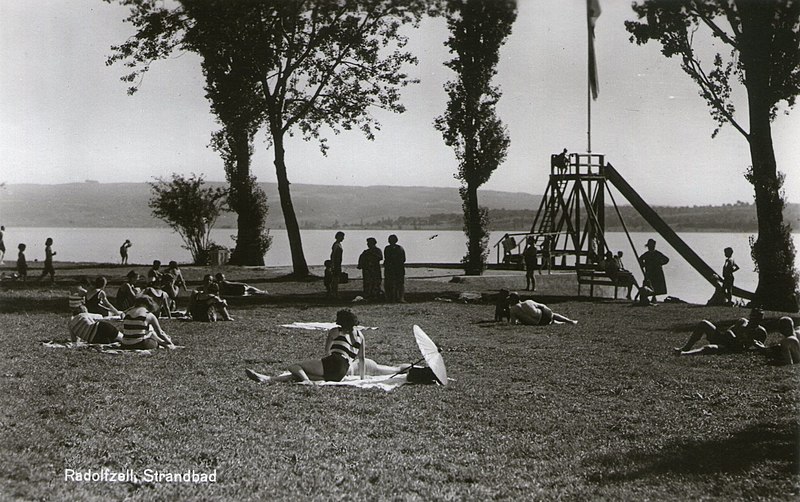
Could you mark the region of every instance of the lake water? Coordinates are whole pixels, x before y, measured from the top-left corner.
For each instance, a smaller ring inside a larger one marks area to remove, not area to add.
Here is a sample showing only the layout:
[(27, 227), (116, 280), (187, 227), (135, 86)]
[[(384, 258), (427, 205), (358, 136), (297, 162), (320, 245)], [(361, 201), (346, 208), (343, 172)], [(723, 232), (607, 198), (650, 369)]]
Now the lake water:
[[(144, 265), (158, 259), (165, 263), (172, 259), (184, 264), (192, 261), (189, 252), (181, 247), (183, 243), (179, 236), (168, 228), (12, 228), (6, 228), (4, 240), (7, 248), (6, 265), (13, 265), (16, 259), (17, 244), (23, 242), (27, 244), (26, 256), (30, 266), (36, 268), (35, 260), (42, 261), (44, 257), (44, 242), (47, 237), (53, 238), (57, 261), (119, 263), (118, 249), (125, 239), (130, 239), (134, 245), (129, 250), (129, 262)], [(462, 231), (411, 230), (347, 230), (344, 244), (344, 263), (354, 265), (365, 246), (366, 237), (376, 237), (380, 247), (385, 246), (388, 235), (394, 232), (405, 249), (409, 263), (458, 263), (466, 252), (465, 237)], [(757, 278), (749, 252), (748, 233), (681, 233), (681, 238), (714, 269), (720, 273), (724, 261), (723, 248), (730, 245), (734, 250), (734, 258), (742, 269), (736, 273), (736, 285), (750, 291), (755, 289)], [(644, 251), (644, 243), (651, 237), (660, 243), (657, 248), (672, 259), (665, 267), (669, 294), (691, 302), (704, 303), (713, 291), (710, 285), (655, 233), (638, 232), (630, 234), (639, 254)], [(329, 230), (302, 230), (302, 237), (306, 259), (309, 265), (320, 265), (328, 258), (335, 231)], [(287, 236), (285, 230), (274, 230), (272, 247), (266, 256), (266, 266), (290, 266), (291, 261)], [(623, 261), (641, 283), (641, 274), (637, 269), (633, 253), (624, 232), (608, 232), (605, 237), (611, 249), (624, 251)], [(234, 247), (232, 237), (236, 229), (214, 229), (211, 238), (219, 244)], [(493, 232), (489, 244), (494, 244), (505, 232)], [(489, 257), (490, 263), (496, 263), (496, 254), (493, 249)], [(800, 248), (800, 234), (794, 233), (795, 244)]]

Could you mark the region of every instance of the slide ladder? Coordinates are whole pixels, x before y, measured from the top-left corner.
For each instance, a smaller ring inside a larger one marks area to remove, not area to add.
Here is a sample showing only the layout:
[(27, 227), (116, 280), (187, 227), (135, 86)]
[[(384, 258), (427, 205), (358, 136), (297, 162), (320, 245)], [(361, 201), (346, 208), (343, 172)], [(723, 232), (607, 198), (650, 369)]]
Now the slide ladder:
[[(702, 260), (639, 195), (624, 179), (611, 164), (607, 163), (604, 169), (605, 176), (642, 216), (683, 258), (715, 288), (721, 287), (721, 280), (712, 268)], [(754, 294), (734, 286), (732, 295), (746, 299), (752, 299)]]

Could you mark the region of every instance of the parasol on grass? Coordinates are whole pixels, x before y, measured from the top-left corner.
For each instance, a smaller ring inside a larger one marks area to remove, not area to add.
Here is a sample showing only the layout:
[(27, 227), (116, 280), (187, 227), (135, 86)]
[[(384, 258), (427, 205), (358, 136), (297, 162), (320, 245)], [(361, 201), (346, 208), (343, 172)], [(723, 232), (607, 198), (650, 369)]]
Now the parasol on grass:
[(408, 367), (403, 369), (394, 375), (409, 372), (415, 365), (424, 360), (432, 372), (438, 382), (442, 385), (447, 385), (448, 380), (445, 365), (439, 348), (423, 330), (418, 325), (413, 325), (413, 331), (415, 339), (423, 357)]

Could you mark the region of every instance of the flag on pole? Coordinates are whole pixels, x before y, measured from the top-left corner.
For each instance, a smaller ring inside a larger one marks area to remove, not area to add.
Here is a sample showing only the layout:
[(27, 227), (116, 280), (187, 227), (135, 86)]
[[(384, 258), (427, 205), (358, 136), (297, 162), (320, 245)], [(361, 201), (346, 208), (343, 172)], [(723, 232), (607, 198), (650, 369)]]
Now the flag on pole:
[(599, 0), (587, 0), (587, 15), (588, 37), (589, 85), (593, 99), (597, 99), (599, 91), (599, 85), (597, 71), (597, 67), (594, 46), (594, 30), (596, 21), (601, 13), (601, 9), (599, 4)]

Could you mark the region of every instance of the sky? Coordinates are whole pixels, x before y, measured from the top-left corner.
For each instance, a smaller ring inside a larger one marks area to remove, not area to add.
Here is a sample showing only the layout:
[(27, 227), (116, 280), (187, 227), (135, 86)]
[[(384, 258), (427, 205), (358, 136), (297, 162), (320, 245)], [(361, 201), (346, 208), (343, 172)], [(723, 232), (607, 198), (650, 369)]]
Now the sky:
[[(0, 0), (0, 183), (144, 182), (176, 173), (204, 175), (207, 180), (224, 181), (223, 161), (208, 146), (211, 133), (218, 129), (204, 95), (199, 59), (189, 52), (154, 64), (135, 96), (126, 95), (127, 84), (119, 80), (126, 68), (104, 64), (113, 46), (132, 34), (125, 8), (97, 0)], [(658, 43), (642, 47), (630, 43), (623, 22), (635, 17), (627, 0), (601, 0), (602, 13), (597, 21), (595, 42), (599, 77), (599, 98), (591, 104), (592, 152), (601, 153), (651, 205), (713, 205), (753, 200), (751, 187), (741, 176), (750, 164), (747, 142), (734, 128), (726, 125), (715, 139), (710, 138), (715, 124), (696, 86), (680, 68), (680, 60), (662, 57)], [(483, 189), (541, 194), (546, 188), (550, 154), (566, 149), (572, 152), (587, 152), (586, 41), (585, 0), (518, 0), (518, 18), (502, 51), (495, 81), (502, 93), (497, 112), (509, 130), (511, 145), (506, 159)], [(291, 183), (458, 187), (456, 157), (433, 126), (434, 117), (444, 112), (446, 101), (443, 84), (454, 76), (442, 63), (450, 57), (444, 44), (448, 32), (443, 20), (426, 20), (418, 30), (409, 30), (410, 48), (420, 60), (408, 73), (422, 81), (403, 91), (406, 113), (398, 115), (376, 110), (382, 129), (372, 142), (355, 131), (329, 136), (330, 151), (325, 158), (314, 144), (292, 137), (287, 144), (287, 164)], [(778, 168), (788, 174), (784, 189), (789, 202), (800, 202), (800, 109), (787, 116), (781, 113), (772, 125)], [(275, 182), (272, 154), (262, 134), (256, 140), (253, 170), (260, 181)], [(747, 124), (745, 96), (736, 93), (739, 122)]]

